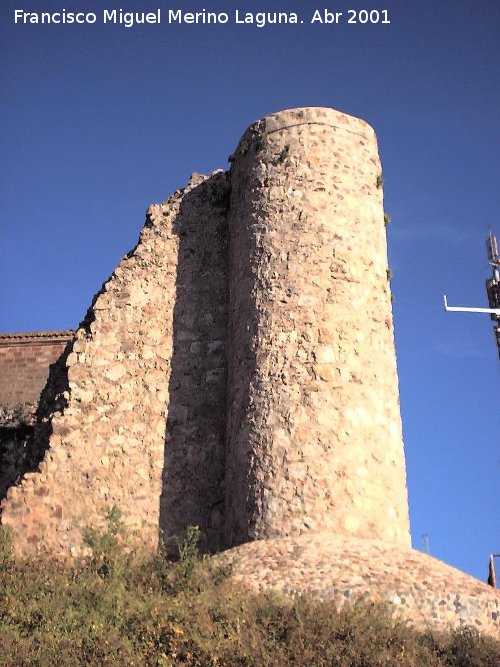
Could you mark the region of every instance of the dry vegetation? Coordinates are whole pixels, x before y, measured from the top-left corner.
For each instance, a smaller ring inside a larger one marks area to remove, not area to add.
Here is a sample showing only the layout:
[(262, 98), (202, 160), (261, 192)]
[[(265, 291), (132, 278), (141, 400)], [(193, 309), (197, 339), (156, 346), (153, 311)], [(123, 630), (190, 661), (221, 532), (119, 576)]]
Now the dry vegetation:
[(160, 554), (126, 553), (121, 546), (121, 527), (117, 513), (110, 511), (107, 531), (86, 530), (85, 539), (92, 552), (91, 557), (68, 566), (46, 558), (19, 562), (13, 558), (7, 530), (0, 528), (0, 667), (76, 667), (80, 665), (100, 667), (167, 667), (172, 666), (265, 667), (306, 667), (498, 667), (500, 663), (500, 642), (481, 637), (469, 630), (440, 636), (417, 632), (401, 624), (394, 623), (384, 607), (364, 603), (338, 615), (333, 605), (302, 598), (292, 600), (273, 593), (258, 596), (238, 588), (228, 580), (228, 571), (197, 555), (197, 529), (188, 529), (176, 562), (169, 561)]

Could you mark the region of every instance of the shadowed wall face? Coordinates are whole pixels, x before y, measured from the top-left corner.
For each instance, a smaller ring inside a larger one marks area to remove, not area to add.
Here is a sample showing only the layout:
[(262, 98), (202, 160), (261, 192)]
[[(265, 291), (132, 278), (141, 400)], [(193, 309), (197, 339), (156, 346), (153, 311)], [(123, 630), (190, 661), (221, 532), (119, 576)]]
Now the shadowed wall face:
[(231, 176), (229, 309), (228, 446), (226, 469), (227, 536), (231, 544), (319, 529), (410, 544), (405, 468), (400, 419), (381, 183), (381, 170), (374, 131), (363, 121), (328, 109), (308, 108), (277, 113), (256, 123), (246, 131), (235, 153)]
[(168, 549), (170, 537), (182, 535), (187, 525), (200, 526), (202, 550), (219, 551), (223, 545), (224, 511), (224, 482), (226, 386), (227, 322), (227, 212), (229, 200), (229, 184), (226, 172), (219, 172), (206, 179), (200, 176), (191, 178), (192, 189), (185, 192), (173, 228), (179, 241), (178, 250), (175, 301), (172, 324), (173, 344), (169, 385), (162, 490), (160, 505), (160, 529)]

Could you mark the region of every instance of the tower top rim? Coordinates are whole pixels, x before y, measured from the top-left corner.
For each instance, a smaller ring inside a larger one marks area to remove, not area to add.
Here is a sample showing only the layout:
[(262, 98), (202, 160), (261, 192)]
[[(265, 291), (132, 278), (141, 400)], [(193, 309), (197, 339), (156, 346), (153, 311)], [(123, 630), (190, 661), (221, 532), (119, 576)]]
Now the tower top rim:
[(261, 134), (273, 132), (304, 124), (328, 126), (361, 135), (370, 140), (376, 139), (375, 131), (371, 125), (363, 119), (330, 107), (314, 106), (307, 106), (303, 107), (296, 107), (280, 110), (266, 115), (252, 123), (247, 129), (245, 133), (249, 132)]

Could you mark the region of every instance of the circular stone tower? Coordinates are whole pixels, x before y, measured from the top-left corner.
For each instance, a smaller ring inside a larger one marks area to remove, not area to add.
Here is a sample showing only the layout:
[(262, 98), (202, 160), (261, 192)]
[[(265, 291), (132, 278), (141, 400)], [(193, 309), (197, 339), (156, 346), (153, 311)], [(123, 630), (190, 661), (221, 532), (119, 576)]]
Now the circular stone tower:
[(363, 121), (325, 107), (287, 110), (262, 118), (245, 132), (234, 155), (231, 172), (229, 353), (226, 491), (226, 530), (230, 547), (248, 541), (321, 530), (410, 545), (404, 453), (402, 439), (385, 231), (381, 169), (374, 130)]

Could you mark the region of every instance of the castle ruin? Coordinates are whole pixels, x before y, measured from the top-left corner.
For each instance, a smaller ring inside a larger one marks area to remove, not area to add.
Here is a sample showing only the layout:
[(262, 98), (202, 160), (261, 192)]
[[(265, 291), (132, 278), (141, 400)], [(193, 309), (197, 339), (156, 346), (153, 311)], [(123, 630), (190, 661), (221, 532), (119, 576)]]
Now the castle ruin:
[[(187, 525), (199, 525), (204, 549), (211, 553), (234, 547), (246, 554), (252, 543), (313, 545), (320, 537), (366, 556), (366, 567), (375, 544), (389, 577), (391, 553), (419, 559), (410, 548), (409, 521), (385, 233), (381, 168), (374, 131), (364, 121), (327, 108), (303, 108), (274, 113), (253, 124), (244, 134), (231, 158), (231, 170), (192, 176), (188, 186), (150, 208), (137, 245), (123, 260), (95, 297), (85, 318), (52, 368), (40, 398), (33, 435), (27, 443), (22, 479), (10, 486), (1, 505), (1, 522), (12, 527), (16, 552), (27, 555), (46, 549), (63, 557), (81, 552), (81, 527), (101, 524), (107, 507), (118, 506), (130, 534), (153, 546), (181, 534)], [(499, 599), (493, 591), (470, 584), (481, 600), (471, 615), (487, 628), (498, 628)]]

